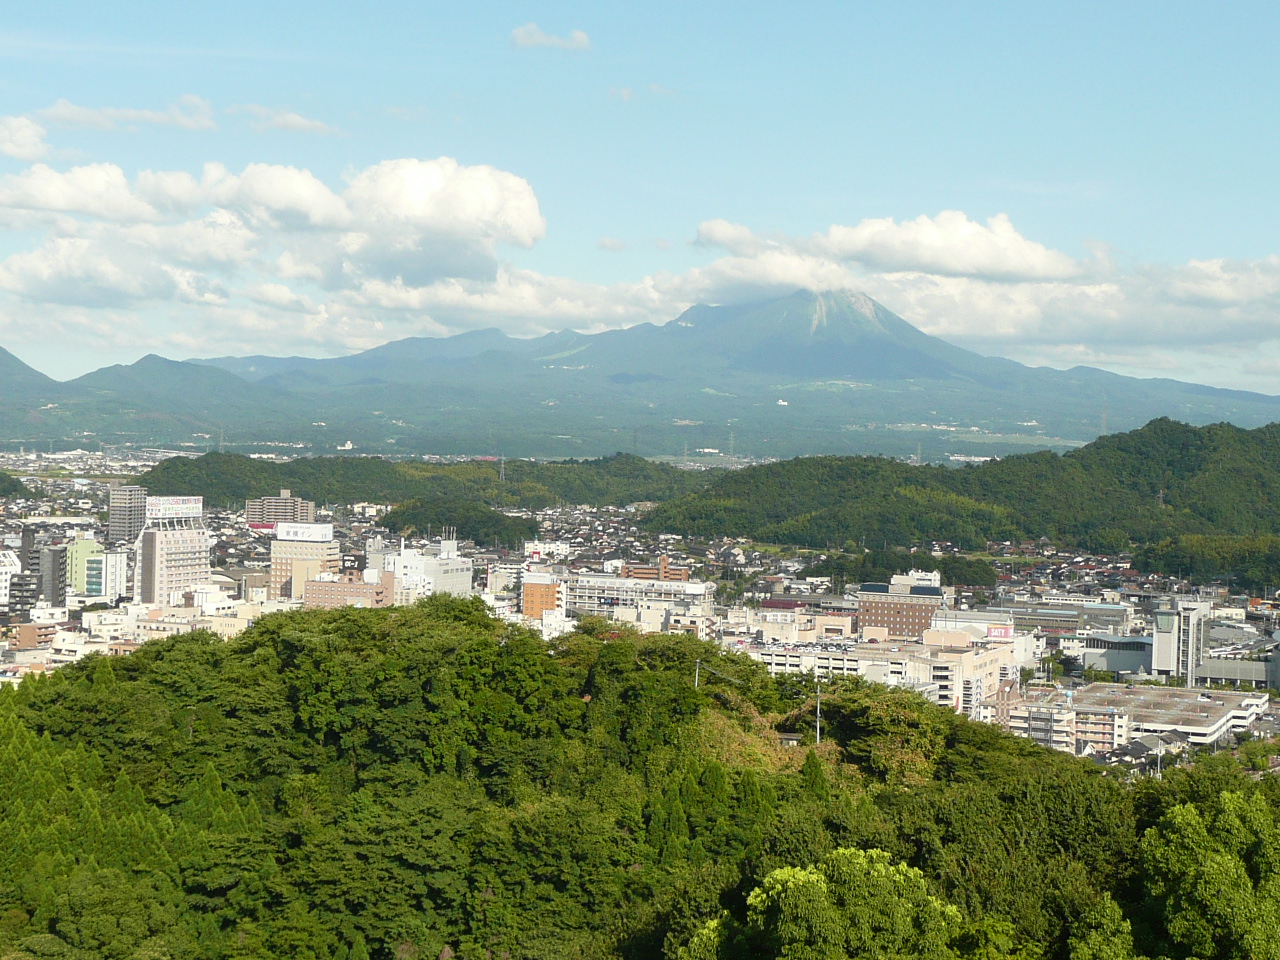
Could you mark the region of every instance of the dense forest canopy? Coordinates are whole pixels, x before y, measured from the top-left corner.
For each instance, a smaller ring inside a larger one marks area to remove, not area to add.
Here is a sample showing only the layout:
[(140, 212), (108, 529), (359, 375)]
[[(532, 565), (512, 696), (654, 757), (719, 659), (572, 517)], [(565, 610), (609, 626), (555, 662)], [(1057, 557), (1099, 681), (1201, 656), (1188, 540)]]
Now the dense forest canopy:
[(663, 504), (649, 520), (653, 528), (703, 536), (736, 536), (819, 547), (850, 544), (880, 547), (943, 539), (976, 550), (989, 541), (1044, 538), (1106, 553), (1186, 534), (1252, 536), (1280, 534), (1280, 424), (1247, 431), (1225, 423), (1196, 428), (1162, 418), (1130, 433), (1111, 435), (1063, 455), (1045, 452), (1013, 456), (963, 469), (913, 465), (878, 457), (821, 457), (797, 459), (724, 474), (706, 489)]
[[(1251, 780), (1233, 757), (1221, 755), (1129, 785), (1080, 761), (966, 720), (904, 690), (851, 681), (823, 692), (824, 737), (820, 749), (780, 747), (775, 730), (812, 731), (812, 687), (800, 677), (770, 678), (759, 665), (689, 638), (641, 636), (592, 620), (551, 648), (526, 631), (493, 621), (479, 601), (436, 597), (409, 608), (272, 614), (229, 643), (202, 632), (153, 641), (127, 659), (93, 657), (0, 695), (0, 957), (399, 960), (406, 958), (649, 958), (914, 957), (1126, 958), (1141, 955), (1222, 960), (1275, 957), (1280, 880), (1280, 790), (1274, 777)], [(713, 666), (694, 687), (694, 660)]]
[(383, 502), (397, 504), (407, 500), (440, 497), (468, 499), (495, 507), (507, 506), (538, 509), (559, 504), (623, 505), (637, 501), (667, 499), (700, 489), (710, 480), (711, 473), (687, 471), (622, 452), (602, 459), (547, 462), (512, 460), (506, 462), (476, 461), (442, 464), (351, 457), (303, 458), (279, 464), (235, 454), (211, 453), (197, 458), (170, 458), (137, 479), (153, 495), (203, 496), (211, 507), (236, 508), (249, 498), (277, 495), (281, 489), (290, 489), (294, 495), (320, 503)]
[(524, 541), (537, 539), (538, 526), (535, 520), (519, 517), (511, 517), (477, 502), (454, 496), (428, 496), (403, 502), (381, 517), (380, 523), (396, 534), (439, 534), (445, 526), (454, 528), (459, 538), (473, 541), (477, 544), (488, 546), (496, 545), (520, 548)]

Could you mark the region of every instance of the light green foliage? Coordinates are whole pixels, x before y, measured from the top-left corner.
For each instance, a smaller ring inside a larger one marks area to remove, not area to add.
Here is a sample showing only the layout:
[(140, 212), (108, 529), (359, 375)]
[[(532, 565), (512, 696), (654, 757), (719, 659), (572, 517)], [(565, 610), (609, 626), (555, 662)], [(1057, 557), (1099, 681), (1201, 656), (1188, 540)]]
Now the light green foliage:
[(951, 945), (961, 930), (961, 912), (930, 894), (921, 871), (896, 863), (882, 850), (837, 849), (813, 867), (783, 867), (770, 872), (748, 896), (745, 924), (737, 924), (724, 915), (708, 921), (676, 955), (682, 960), (737, 956), (763, 960), (843, 960), (855, 958), (918, 958), (922, 960), (945, 960), (957, 956)]

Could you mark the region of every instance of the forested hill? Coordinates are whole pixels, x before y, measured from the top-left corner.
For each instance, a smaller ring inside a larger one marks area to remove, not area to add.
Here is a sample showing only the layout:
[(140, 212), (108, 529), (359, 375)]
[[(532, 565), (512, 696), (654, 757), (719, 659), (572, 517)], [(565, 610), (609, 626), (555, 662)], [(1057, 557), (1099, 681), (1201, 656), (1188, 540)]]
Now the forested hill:
[(1276, 780), (1255, 781), (1226, 753), (1136, 785), (941, 709), (906, 691), (849, 679), (824, 690), (822, 748), (782, 748), (774, 730), (810, 735), (814, 709), (809, 685), (689, 638), (640, 636), (591, 620), (552, 649), (528, 632), (493, 621), (479, 601), (438, 597), (408, 608), (272, 614), (232, 642), (204, 632), (151, 641), (128, 659), (93, 657), (0, 693), (0, 960), (234, 960), (435, 960), (665, 960), (906, 957), (946, 960), (1012, 958), (1275, 958), (1280, 911)]
[(242, 506), (244, 499), (278, 494), (281, 489), (290, 489), (294, 495), (319, 502), (399, 502), (431, 496), (482, 501), (492, 506), (515, 506), (536, 509), (557, 504), (623, 505), (630, 502), (667, 499), (702, 489), (712, 474), (692, 472), (622, 453), (600, 459), (545, 462), (511, 460), (504, 463), (480, 461), (440, 464), (347, 457), (305, 458), (279, 464), (235, 454), (210, 453), (198, 458), (173, 458), (162, 462), (137, 480), (154, 495), (204, 496), (208, 504), (219, 507)]
[(1195, 427), (1160, 418), (1133, 432), (1107, 436), (1065, 455), (1043, 452), (1014, 456), (965, 469), (913, 465), (878, 457), (822, 457), (797, 459), (738, 471), (718, 478), (707, 489), (662, 505), (649, 520), (656, 529), (707, 536), (747, 536), (762, 540), (812, 545), (906, 545), (923, 540), (947, 540), (976, 549), (989, 540), (1049, 537), (1055, 541), (1108, 552), (1184, 534), (1271, 535), (1280, 533), (1280, 423), (1248, 431), (1228, 424)]

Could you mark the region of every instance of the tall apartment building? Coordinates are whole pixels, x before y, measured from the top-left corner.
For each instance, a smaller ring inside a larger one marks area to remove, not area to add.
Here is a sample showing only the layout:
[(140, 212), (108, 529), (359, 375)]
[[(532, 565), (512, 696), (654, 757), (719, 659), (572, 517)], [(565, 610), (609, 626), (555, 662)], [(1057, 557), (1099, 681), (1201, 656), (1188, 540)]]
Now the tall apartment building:
[(540, 620), (545, 612), (562, 609), (562, 600), (564, 599), (563, 586), (558, 578), (553, 573), (542, 571), (529, 571), (524, 574), (521, 585), (521, 612), (527, 619)]
[(146, 524), (146, 512), (147, 488), (136, 485), (118, 485), (110, 488), (108, 502), (108, 540), (112, 542), (126, 542), (133, 545)]
[(41, 599), (54, 606), (65, 606), (67, 593), (67, 547), (63, 545), (51, 545), (40, 548), (39, 570)]
[(271, 544), (271, 563), (268, 584), (269, 599), (302, 600), (304, 593), (304, 584), (323, 575), (337, 574), (342, 566), (339, 545), (333, 537), (333, 524), (278, 522), (276, 526), (276, 537)]
[(265, 497), (246, 500), (244, 513), (246, 523), (314, 523), (316, 510), (315, 503), (292, 496), (291, 491), (283, 488), (278, 497)]
[(9, 589), (7, 609), (8, 622), (12, 624), (29, 622), (32, 609), (36, 606), (39, 599), (39, 575), (31, 573), (16, 573), (9, 578)]
[(134, 597), (138, 602), (168, 604), (182, 593), (209, 582), (210, 578), (209, 536), (203, 522), (203, 506), (201, 497), (148, 497), (146, 503), (146, 525), (139, 538)]

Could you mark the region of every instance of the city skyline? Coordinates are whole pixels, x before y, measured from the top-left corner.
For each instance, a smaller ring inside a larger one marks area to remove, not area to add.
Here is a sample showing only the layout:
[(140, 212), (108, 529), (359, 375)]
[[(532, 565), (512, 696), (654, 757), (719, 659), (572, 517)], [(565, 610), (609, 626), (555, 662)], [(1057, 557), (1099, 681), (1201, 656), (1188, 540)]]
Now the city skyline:
[(1059, 368), (1079, 364), (1271, 393), (1280, 361), (1280, 257), (1262, 212), (1277, 195), (1265, 165), (1276, 136), (1264, 119), (1277, 68), (1268, 52), (1279, 14), (1258, 4), (1218, 10), (1195, 4), (1073, 7), (1054, 18), (1005, 3), (963, 12), (921, 4), (861, 12), (826, 3), (782, 15), (764, 6), (653, 7), (641, 15), (614, 15), (587, 5), (496, 5), (480, 11), (391, 4), (371, 23), (293, 4), (229, 5), (215, 12), (44, 6), (14, 12), (0, 40), (8, 69), (0, 128), (0, 345), (59, 380), (154, 352), (174, 358), (252, 353), (348, 354), (386, 341), (496, 326), (516, 336), (670, 321), (688, 304), (750, 301), (799, 289), (861, 289), (927, 332), (981, 352)]

